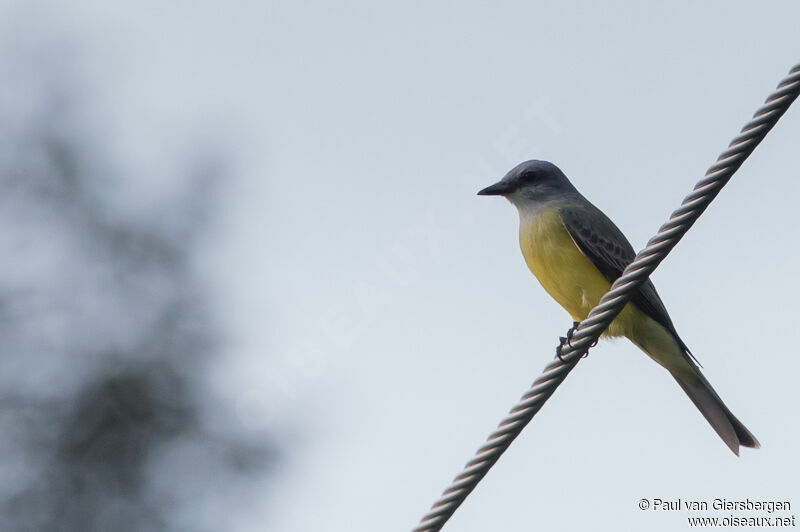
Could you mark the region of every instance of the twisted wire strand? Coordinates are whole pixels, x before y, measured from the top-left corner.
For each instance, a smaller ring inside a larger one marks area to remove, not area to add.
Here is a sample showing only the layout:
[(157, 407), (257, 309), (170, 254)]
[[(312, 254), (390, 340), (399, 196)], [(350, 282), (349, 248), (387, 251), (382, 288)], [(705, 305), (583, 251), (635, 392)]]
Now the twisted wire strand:
[(794, 101), (800, 93), (800, 64), (796, 64), (720, 156), (658, 232), (637, 255), (596, 306), (574, 331), (570, 344), (562, 347), (562, 359), (554, 358), (482, 446), (422, 519), (413, 532), (438, 532), (441, 528), (548, 399), (622, 309), (639, 286), (643, 283), (694, 223)]

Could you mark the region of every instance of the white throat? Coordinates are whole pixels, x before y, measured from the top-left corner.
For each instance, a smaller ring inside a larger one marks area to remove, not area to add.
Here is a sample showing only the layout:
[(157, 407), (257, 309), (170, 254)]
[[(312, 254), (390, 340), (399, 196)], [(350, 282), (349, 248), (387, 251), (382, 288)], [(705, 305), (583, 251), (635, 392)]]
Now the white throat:
[(543, 213), (553, 207), (553, 204), (562, 202), (557, 199), (540, 201), (519, 196), (515, 194), (508, 196), (508, 200), (518, 209), (521, 224), (533, 223)]

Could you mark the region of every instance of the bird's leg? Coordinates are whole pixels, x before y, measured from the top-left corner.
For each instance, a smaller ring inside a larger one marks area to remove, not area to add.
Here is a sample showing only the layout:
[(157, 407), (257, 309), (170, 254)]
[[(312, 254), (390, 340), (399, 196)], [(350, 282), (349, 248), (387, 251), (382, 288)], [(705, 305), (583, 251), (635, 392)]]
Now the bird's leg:
[(580, 324), (575, 320), (572, 327), (568, 331), (566, 337), (559, 337), (560, 343), (556, 349), (556, 355), (562, 363), (564, 361), (562, 353), (564, 345), (568, 345), (571, 349), (571, 340), (574, 333), (575, 328)]
[[(556, 354), (560, 361), (564, 363), (563, 354), (563, 347), (567, 345), (572, 348), (571, 340), (577, 327), (581, 324), (579, 323), (581, 322), (573, 321), (573, 325), (568, 331), (566, 337), (559, 337), (560, 343), (556, 349)], [(597, 338), (589, 347), (593, 347), (597, 345), (598, 341)], [(588, 351), (583, 355), (583, 359), (588, 356)]]
[(563, 363), (564, 361), (562, 354), (563, 347), (567, 341), (567, 337), (559, 337), (560, 343), (557, 347), (556, 350), (556, 355), (559, 360)]
[(571, 347), (572, 347), (571, 342), (571, 340), (574, 334), (575, 330), (578, 326), (581, 323), (577, 321), (573, 321), (573, 326), (567, 331), (566, 340), (567, 344)]
[(591, 343), (587, 349), (587, 350), (582, 356), (582, 358), (584, 358), (588, 357), (589, 349), (596, 346), (598, 344), (599, 338), (597, 338)]

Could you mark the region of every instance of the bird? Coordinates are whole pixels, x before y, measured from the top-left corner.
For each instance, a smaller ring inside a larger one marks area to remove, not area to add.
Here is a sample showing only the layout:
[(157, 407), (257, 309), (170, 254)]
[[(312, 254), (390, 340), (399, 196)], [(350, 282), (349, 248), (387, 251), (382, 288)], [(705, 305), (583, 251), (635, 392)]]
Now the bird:
[[(526, 264), (548, 294), (570, 314), (576, 324), (583, 320), (635, 257), (634, 249), (622, 232), (603, 212), (584, 197), (557, 166), (547, 161), (531, 160), (517, 165), (498, 182), (479, 191), (478, 196), (503, 196), (517, 208), (519, 215), (519, 242)], [(758, 440), (731, 412), (702, 373), (699, 364), (679, 335), (653, 283), (649, 279), (634, 292), (630, 300), (605, 331), (602, 337), (626, 337), (669, 372), (727, 446), (738, 456), (740, 447), (760, 448)]]

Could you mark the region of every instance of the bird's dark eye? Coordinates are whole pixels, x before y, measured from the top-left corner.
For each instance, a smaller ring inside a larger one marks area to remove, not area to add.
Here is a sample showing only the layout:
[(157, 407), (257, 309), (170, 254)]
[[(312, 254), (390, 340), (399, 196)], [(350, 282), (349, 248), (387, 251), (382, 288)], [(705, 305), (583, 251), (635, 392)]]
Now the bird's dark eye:
[(530, 170), (528, 170), (524, 172), (519, 176), (519, 181), (521, 185), (530, 184), (537, 182), (539, 177), (537, 172)]

